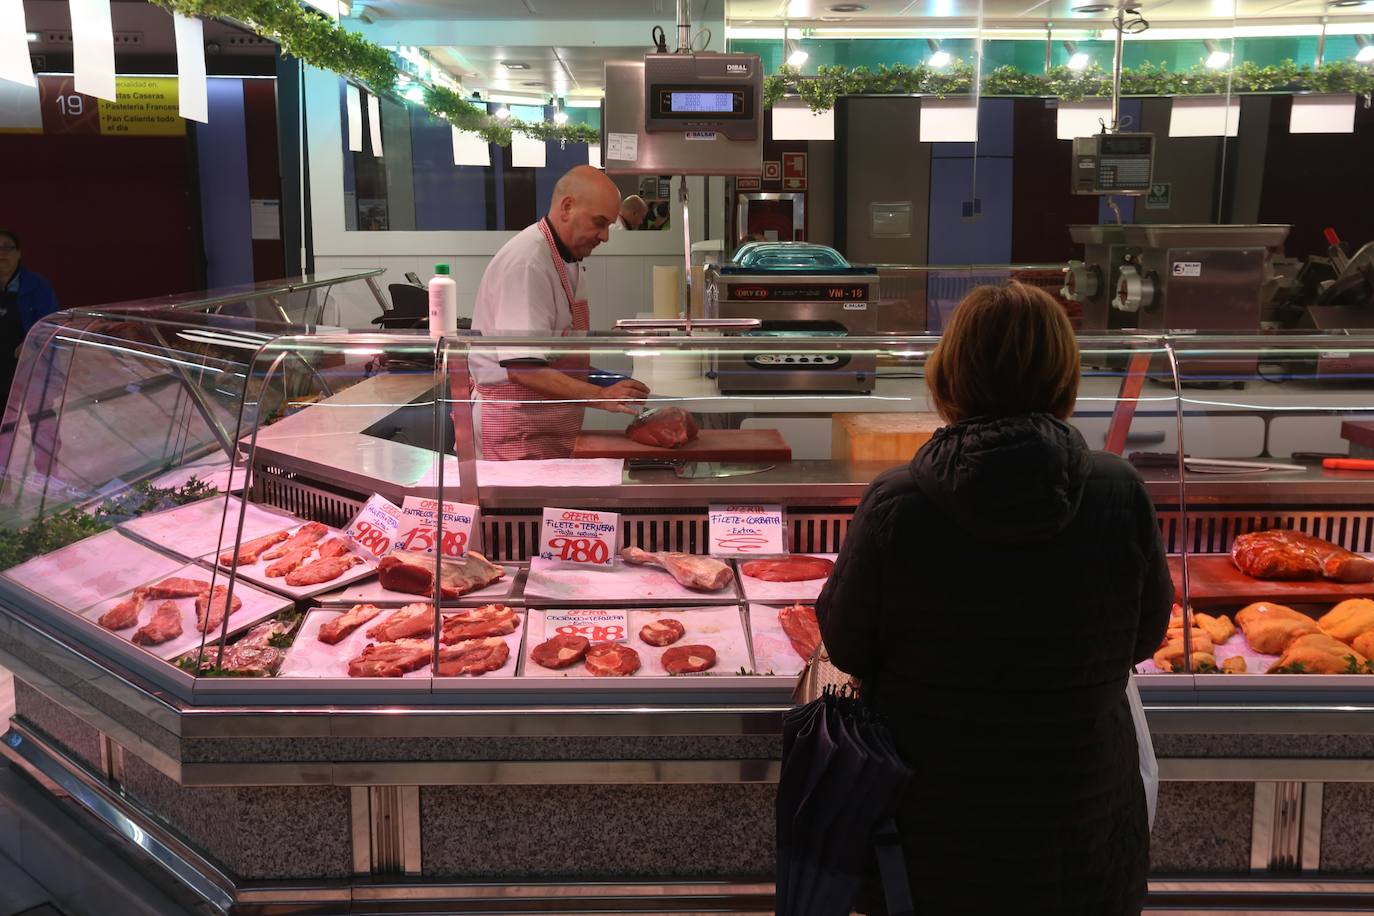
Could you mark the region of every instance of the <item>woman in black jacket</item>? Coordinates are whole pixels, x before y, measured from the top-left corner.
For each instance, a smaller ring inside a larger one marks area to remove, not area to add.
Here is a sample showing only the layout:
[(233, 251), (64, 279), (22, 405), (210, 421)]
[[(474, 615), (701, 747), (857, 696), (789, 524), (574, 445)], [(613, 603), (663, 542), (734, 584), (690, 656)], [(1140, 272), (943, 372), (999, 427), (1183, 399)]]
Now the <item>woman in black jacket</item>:
[(1125, 691), (1132, 664), (1152, 655), (1166, 629), (1173, 591), (1151, 502), (1133, 467), (1115, 456), (1092, 452), (1067, 420), (1077, 397), (1080, 352), (1060, 305), (1039, 289), (1014, 283), (1004, 288), (980, 287), (966, 296), (925, 368), (928, 390), (946, 425), (905, 466), (882, 474), (866, 492), (817, 607), (824, 640), (835, 666), (860, 678), (915, 772), (898, 816), (917, 913), (1114, 916), (1140, 913), (1146, 889), (1149, 837), (1136, 740)]

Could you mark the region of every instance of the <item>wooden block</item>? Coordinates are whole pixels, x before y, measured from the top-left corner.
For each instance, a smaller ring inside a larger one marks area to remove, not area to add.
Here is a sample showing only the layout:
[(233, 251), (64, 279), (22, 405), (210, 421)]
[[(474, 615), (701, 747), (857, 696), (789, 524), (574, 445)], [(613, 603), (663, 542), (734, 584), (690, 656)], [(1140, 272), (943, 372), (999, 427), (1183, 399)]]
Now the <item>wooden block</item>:
[(944, 422), (936, 413), (848, 413), (835, 415), (832, 420), (832, 460), (854, 462), (870, 461), (901, 462), (910, 459)]

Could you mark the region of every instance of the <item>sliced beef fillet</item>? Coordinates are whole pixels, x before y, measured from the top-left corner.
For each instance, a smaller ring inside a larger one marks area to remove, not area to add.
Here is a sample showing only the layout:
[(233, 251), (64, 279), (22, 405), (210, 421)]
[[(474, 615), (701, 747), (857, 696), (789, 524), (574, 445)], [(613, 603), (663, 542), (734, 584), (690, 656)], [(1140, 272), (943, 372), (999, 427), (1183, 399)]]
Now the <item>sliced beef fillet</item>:
[(318, 634), (319, 641), (331, 645), (336, 644), (362, 625), (376, 617), (382, 610), (376, 606), (369, 604), (360, 604), (322, 625)]
[(670, 618), (664, 618), (649, 622), (642, 627), (639, 634), (641, 640), (652, 646), (663, 647), (675, 643), (685, 635), (685, 628), (680, 621)]
[(500, 669), (509, 659), (509, 647), (503, 638), (495, 637), (465, 640), (439, 649), (437, 675), (444, 677), (471, 675), (475, 676)]
[[(225, 586), (215, 586), (213, 594), (208, 590), (195, 598), (198, 631), (204, 633), (211, 632), (220, 627), (223, 622), (229, 589)], [(232, 601), (230, 616), (242, 607), (242, 600), (236, 594)]]
[(825, 558), (805, 556), (791, 556), (787, 557), (750, 560), (742, 564), (741, 571), (743, 575), (764, 581), (779, 582), (790, 582), (820, 579), (828, 577), (834, 566), (832, 561)]
[(244, 565), (250, 565), (256, 562), (265, 551), (288, 539), (288, 532), (284, 530), (250, 540), (240, 545), (237, 552), (232, 550), (221, 553), (218, 558), (218, 563), (223, 566)]
[(713, 558), (691, 554), (675, 552), (649, 552), (636, 547), (628, 547), (621, 551), (620, 556), (625, 562), (636, 565), (657, 566), (667, 571), (684, 587), (702, 590), (715, 591), (725, 588), (733, 581), (733, 574), (727, 564)]
[(626, 430), (627, 437), (636, 442), (649, 446), (671, 449), (683, 446), (698, 438), (699, 428), (691, 414), (679, 407), (667, 407), (647, 411), (629, 425)]
[(697, 673), (712, 668), (716, 662), (716, 652), (711, 646), (696, 644), (690, 645), (673, 646), (663, 653), (662, 662), (665, 669), (669, 674)]
[(590, 646), (585, 656), (585, 667), (593, 676), (630, 676), (640, 669), (640, 659), (638, 653), (632, 648), (619, 643), (604, 642)]
[(318, 559), (304, 565), (286, 574), (285, 582), (288, 586), (297, 587), (311, 586), (328, 582), (341, 576), (352, 567), (364, 563), (360, 557), (350, 555)]
[(558, 634), (538, 645), (531, 652), (531, 659), (544, 668), (559, 669), (571, 666), (584, 659), (590, 644), (585, 637), (567, 634)]
[(427, 604), (418, 603), (404, 606), (379, 623), (370, 628), (366, 633), (369, 638), (389, 642), (411, 637), (429, 636), (433, 632), (434, 620), (433, 606)]
[(329, 529), (323, 524), (316, 522), (309, 522), (303, 525), (282, 544), (273, 548), (265, 554), (263, 558), (269, 560), (278, 559), (295, 550), (305, 547), (312, 547), (328, 533)]
[(809, 661), (822, 640), (814, 607), (800, 604), (783, 607), (779, 613), (779, 621), (793, 648), (803, 660)]
[(175, 577), (166, 579), (144, 589), (146, 596), (150, 598), (161, 599), (171, 599), (191, 597), (196, 597), (210, 589), (210, 582), (203, 580)]
[(183, 632), (181, 609), (174, 601), (166, 600), (157, 606), (150, 621), (138, 630), (131, 639), (134, 643), (145, 646), (158, 645), (180, 636)]
[(326, 558), (341, 557), (349, 553), (349, 548), (346, 542), (339, 538), (332, 538), (319, 546), (319, 551), (321, 558)]
[(266, 576), (274, 578), (285, 576), (304, 564), (313, 552), (313, 548), (306, 546), (291, 551), (268, 565), (265, 571)]
[(349, 677), (398, 677), (429, 664), (432, 657), (432, 645), (427, 640), (405, 639), (396, 641), (368, 645), (360, 655), (351, 660), (348, 665)]
[(514, 632), (518, 625), (518, 618), (514, 610), (502, 604), (490, 604), (477, 608), (467, 609), (445, 617), (442, 627), (441, 642), (448, 644), (468, 640), (500, 636)]
[(141, 588), (113, 607), (99, 618), (98, 622), (101, 627), (114, 631), (126, 629), (137, 624), (141, 612), (145, 603), (145, 595)]

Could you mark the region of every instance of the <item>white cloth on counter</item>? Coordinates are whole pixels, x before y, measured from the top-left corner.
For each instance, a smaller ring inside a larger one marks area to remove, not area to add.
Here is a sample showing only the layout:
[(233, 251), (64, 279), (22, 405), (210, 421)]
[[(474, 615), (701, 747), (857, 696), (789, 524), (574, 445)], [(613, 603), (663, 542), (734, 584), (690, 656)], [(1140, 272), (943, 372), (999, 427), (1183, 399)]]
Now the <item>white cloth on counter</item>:
[[(623, 481), (624, 459), (597, 458), (593, 459), (549, 459), (543, 460), (477, 461), (477, 478), (480, 486), (497, 486), (604, 487), (619, 486)], [(446, 457), (444, 467), (444, 485), (446, 490), (458, 484), (460, 479), (457, 458)], [(437, 468), (430, 468), (413, 486), (420, 487), (437, 486)]]
[[(560, 336), (573, 328), (572, 312), (546, 241), (537, 222), (520, 232), (497, 252), (484, 272), (474, 305), (472, 328), (486, 336), (523, 335)], [(550, 360), (550, 354), (539, 348), (504, 348), (483, 353), (477, 343), (470, 368), (478, 384), (493, 385), (506, 383), (510, 378), (500, 362), (522, 359)], [(580, 299), (585, 267), (579, 262), (566, 265), (568, 281)]]

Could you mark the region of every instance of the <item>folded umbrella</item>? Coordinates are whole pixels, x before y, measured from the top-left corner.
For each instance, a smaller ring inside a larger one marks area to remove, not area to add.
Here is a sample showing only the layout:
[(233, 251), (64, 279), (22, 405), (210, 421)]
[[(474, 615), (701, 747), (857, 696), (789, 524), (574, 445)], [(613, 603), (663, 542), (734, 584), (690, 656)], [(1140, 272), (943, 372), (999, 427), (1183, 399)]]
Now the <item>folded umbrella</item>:
[(794, 847), (799, 840), (794, 826), (802, 803), (819, 779), (834, 751), (834, 742), (827, 730), (826, 704), (821, 699), (789, 711), (783, 718), (783, 764), (780, 775), (775, 806), (776, 844), (776, 912), (785, 913), (789, 900), (789, 878)]

